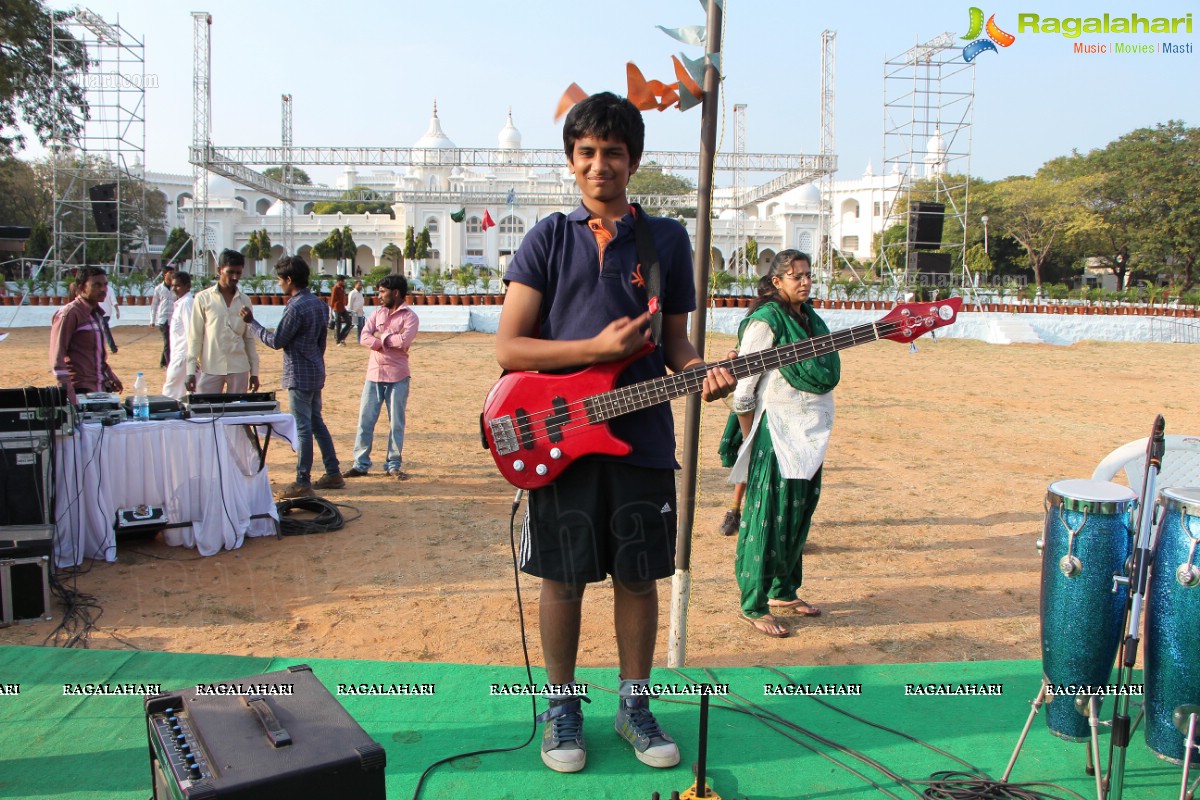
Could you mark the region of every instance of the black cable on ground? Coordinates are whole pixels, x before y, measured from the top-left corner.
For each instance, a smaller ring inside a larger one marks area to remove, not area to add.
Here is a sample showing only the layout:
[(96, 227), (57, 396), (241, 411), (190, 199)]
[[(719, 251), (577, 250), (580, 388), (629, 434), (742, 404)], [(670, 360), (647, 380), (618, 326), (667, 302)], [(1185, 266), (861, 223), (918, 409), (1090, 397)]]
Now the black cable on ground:
[[(280, 501), (275, 504), (280, 520), (280, 533), (284, 536), (290, 536), (332, 532), (342, 529), (347, 522), (351, 522), (361, 517), (361, 512), (357, 507), (339, 504), (315, 496)], [(303, 511), (312, 512), (315, 516), (308, 518), (288, 518), (293, 511)], [(355, 516), (346, 519), (341, 512), (340, 507), (355, 511)]]
[[(522, 648), (528, 684), (532, 686), (533, 682), (525, 625), (519, 580), (519, 569), (515, 538), (515, 519), (520, 503), (522, 493), (518, 492), (517, 496), (513, 501), (510, 518), (510, 546), (516, 591), (516, 600), (519, 622)], [(513, 752), (524, 748), (534, 741), (537, 734), (537, 696), (531, 696), (532, 714), (534, 718), (529, 736), (520, 744), (507, 747), (476, 750), (446, 757), (432, 763), (420, 775), (412, 796), (412, 800), (417, 800), (425, 780), (438, 766), (460, 758), (496, 753)]]

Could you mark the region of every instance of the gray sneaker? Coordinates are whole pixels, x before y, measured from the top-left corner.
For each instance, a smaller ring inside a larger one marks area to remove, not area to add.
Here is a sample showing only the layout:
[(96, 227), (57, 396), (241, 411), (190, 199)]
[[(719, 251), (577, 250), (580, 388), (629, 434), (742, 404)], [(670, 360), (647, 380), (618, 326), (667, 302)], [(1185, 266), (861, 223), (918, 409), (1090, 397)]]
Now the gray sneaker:
[(626, 696), (623, 685), (619, 709), (613, 726), (620, 737), (630, 743), (638, 760), (650, 766), (658, 768), (668, 768), (677, 765), (680, 760), (679, 750), (674, 742), (659, 726), (653, 714), (649, 709), (649, 696)]
[(578, 772), (584, 768), (586, 761), (586, 746), (583, 735), (583, 718), (581, 708), (581, 701), (591, 702), (585, 697), (576, 696), (551, 701), (549, 709), (536, 717), (536, 721), (546, 723), (544, 728), (541, 751), (541, 757), (546, 766), (557, 772), (566, 773)]
[(732, 536), (737, 535), (741, 520), (741, 514), (739, 510), (730, 509), (726, 512), (719, 529), (721, 534), (725, 536)]

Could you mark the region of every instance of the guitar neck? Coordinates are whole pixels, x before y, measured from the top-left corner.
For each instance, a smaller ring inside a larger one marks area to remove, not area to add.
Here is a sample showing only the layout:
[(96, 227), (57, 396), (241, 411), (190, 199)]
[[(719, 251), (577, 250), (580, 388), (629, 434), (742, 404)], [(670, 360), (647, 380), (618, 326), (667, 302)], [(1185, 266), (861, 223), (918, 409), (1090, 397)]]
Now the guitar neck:
[(707, 371), (714, 367), (726, 367), (738, 380), (751, 376), (880, 339), (892, 332), (895, 326), (885, 323), (870, 323), (731, 359), (693, 367), (674, 374), (626, 386), (586, 398), (584, 402), (592, 421), (603, 421), (701, 391)]

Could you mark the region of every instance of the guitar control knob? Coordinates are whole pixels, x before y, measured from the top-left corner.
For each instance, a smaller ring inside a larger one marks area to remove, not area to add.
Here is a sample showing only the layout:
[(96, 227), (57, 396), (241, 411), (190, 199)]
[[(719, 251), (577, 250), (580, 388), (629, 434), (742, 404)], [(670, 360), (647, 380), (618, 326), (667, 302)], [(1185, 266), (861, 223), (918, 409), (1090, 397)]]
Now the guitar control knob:
[(548, 467), (544, 464), (538, 464), (535, 469), (535, 472), (540, 476), (545, 476), (548, 472)]
[(513, 462), (512, 466), (515, 471), (520, 472), (524, 470), (525, 466), (524, 462), (518, 459)]
[(562, 452), (560, 448), (555, 447), (550, 450), (550, 454), (551, 458), (557, 460), (562, 457)]

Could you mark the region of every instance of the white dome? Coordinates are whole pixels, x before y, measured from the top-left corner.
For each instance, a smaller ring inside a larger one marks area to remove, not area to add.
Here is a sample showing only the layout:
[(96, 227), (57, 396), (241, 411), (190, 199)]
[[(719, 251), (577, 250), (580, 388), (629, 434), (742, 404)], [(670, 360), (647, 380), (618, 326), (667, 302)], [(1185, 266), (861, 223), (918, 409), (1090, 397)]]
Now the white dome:
[(944, 143), (940, 132), (940, 128), (935, 128), (934, 135), (928, 140), (928, 153), (926, 157), (926, 161), (935, 160), (940, 160), (945, 153)]
[(284, 202), (281, 200), (276, 200), (267, 210), (264, 216), (267, 217), (280, 217), (283, 212)]
[(738, 220), (739, 219), (744, 220), (747, 218), (745, 213), (737, 209), (731, 208), (726, 208), (719, 212), (718, 219), (728, 221)]
[(429, 149), (453, 149), (457, 147), (446, 135), (440, 125), (440, 121), (437, 115), (437, 106), (435, 101), (433, 111), (428, 130), (413, 146), (414, 148)]
[(210, 173), (208, 177), (208, 195), (210, 200), (218, 198), (227, 199), (232, 199), (240, 192), (245, 190), (226, 177)]
[(819, 187), (816, 184), (808, 183), (797, 190), (794, 196), (793, 203), (799, 207), (819, 207), (821, 198)]
[(520, 149), (521, 145), (521, 133), (514, 127), (510, 108), (505, 127), (500, 131), (498, 139), (500, 149)]

